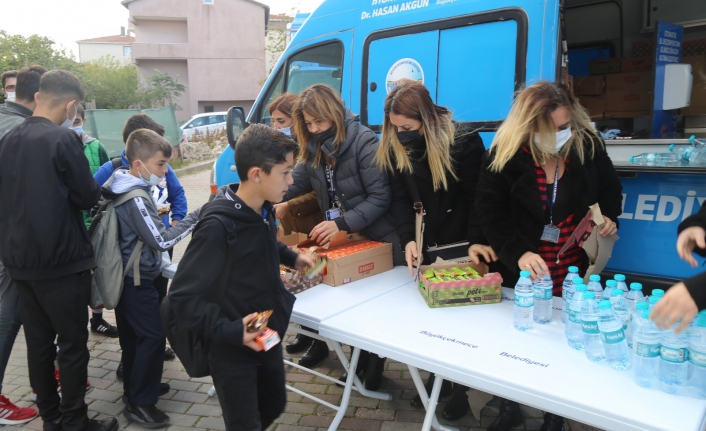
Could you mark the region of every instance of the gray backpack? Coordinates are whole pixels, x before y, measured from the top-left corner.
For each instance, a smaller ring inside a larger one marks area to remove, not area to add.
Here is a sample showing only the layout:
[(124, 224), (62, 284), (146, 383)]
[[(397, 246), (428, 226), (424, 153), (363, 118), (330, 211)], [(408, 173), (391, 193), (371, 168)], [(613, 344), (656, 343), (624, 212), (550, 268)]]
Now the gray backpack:
[(89, 231), (93, 247), (95, 260), (97, 265), (93, 275), (91, 291), (90, 304), (92, 308), (103, 306), (107, 309), (114, 309), (118, 304), (122, 292), (124, 279), (131, 267), (134, 278), (139, 281), (140, 274), (139, 269), (140, 259), (143, 242), (139, 239), (124, 269), (119, 241), (119, 226), (115, 208), (127, 202), (136, 197), (151, 200), (152, 198), (147, 192), (141, 189), (135, 189), (118, 196), (114, 200), (102, 199), (98, 204), (98, 209), (92, 221)]

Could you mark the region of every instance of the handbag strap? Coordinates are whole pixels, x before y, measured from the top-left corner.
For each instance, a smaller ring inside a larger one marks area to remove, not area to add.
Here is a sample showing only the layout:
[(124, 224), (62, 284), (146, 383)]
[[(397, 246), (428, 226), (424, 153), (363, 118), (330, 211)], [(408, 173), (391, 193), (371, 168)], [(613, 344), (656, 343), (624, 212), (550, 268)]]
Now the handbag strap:
[(418, 188), (412, 174), (408, 173), (403, 175), (406, 187), (412, 198), (413, 202), (413, 208), (416, 213), (423, 215), (424, 208)]

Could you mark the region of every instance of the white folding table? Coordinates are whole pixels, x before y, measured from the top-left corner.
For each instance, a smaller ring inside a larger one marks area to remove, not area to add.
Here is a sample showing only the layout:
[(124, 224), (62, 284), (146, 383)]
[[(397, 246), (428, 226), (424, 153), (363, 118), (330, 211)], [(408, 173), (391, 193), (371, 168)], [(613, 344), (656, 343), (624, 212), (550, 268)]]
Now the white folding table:
[[(573, 350), (566, 344), (560, 310), (561, 300), (555, 297), (553, 321), (546, 325), (536, 325), (531, 331), (519, 332), (513, 328), (513, 289), (503, 289), (503, 302), (499, 304), (429, 309), (418, 292), (416, 283), (412, 282), (321, 322), (320, 335), (408, 364), (418, 390), (427, 410), (422, 430), (427, 431), (435, 420), (435, 409), (442, 381), (446, 379), (608, 430), (699, 431), (706, 429), (706, 401), (663, 393), (658, 390), (641, 388), (633, 383), (632, 370), (616, 371), (606, 365), (589, 362), (583, 351)], [(437, 374), (431, 396), (427, 398), (417, 367)]]

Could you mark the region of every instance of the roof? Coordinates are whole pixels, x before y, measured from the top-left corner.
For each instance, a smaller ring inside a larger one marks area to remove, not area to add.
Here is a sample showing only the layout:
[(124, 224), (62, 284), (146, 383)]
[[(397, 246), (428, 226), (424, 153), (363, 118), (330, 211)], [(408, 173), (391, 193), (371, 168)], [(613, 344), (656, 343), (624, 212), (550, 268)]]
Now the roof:
[(113, 43), (118, 44), (131, 43), (135, 43), (135, 37), (131, 36), (123, 36), (117, 35), (115, 36), (109, 36), (89, 39), (81, 40), (77, 41), (77, 43)]
[[(261, 3), (254, 0), (244, 0), (249, 2), (260, 6), (268, 10), (269, 13), (269, 6), (266, 5)], [(121, 0), (121, 4), (126, 8), (128, 8), (128, 4), (138, 0)]]

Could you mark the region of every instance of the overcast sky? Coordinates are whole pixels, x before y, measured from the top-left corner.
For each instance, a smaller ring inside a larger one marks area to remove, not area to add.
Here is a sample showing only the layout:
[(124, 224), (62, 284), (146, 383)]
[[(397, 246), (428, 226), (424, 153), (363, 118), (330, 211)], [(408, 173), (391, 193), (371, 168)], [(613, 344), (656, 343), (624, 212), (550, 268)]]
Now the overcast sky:
[[(127, 26), (128, 12), (119, 0), (73, 0), (69, 1), (53, 0), (3, 0), (9, 2), (3, 6), (3, 11), (0, 15), (0, 28), (10, 34), (20, 34), (24, 36), (35, 34), (49, 37), (59, 45), (69, 49), (74, 53), (74, 57), (78, 60), (78, 47), (75, 41), (105, 36), (120, 35), (120, 26)], [(272, 13), (289, 13), (293, 11), (313, 11), (323, 0), (257, 0), (263, 3), (269, 5)], [(180, 0), (184, 1), (200, 1), (198, 0)]]

